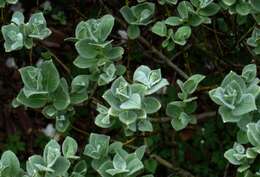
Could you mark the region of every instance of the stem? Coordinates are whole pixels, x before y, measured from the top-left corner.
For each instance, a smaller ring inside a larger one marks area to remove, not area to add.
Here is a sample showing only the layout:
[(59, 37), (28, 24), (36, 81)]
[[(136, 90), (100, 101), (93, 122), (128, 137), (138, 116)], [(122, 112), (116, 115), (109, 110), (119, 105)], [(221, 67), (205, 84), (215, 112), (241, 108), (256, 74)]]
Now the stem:
[(33, 58), (32, 59), (33, 51), (33, 46), (29, 51), (29, 61), (31, 66), (33, 64), (33, 60), (32, 62)]

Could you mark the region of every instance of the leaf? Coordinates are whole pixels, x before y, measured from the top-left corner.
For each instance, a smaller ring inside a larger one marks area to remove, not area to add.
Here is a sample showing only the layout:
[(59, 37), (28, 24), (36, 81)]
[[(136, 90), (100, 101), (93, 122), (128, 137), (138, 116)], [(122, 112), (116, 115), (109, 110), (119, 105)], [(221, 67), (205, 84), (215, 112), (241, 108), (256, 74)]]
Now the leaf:
[(68, 136), (69, 137), (66, 137), (62, 145), (62, 150), (64, 157), (69, 158), (75, 159), (80, 157), (75, 156), (76, 152), (77, 152), (78, 146), (77, 142), (72, 138)]
[(143, 132), (152, 132), (153, 131), (153, 127), (150, 121), (148, 120), (140, 120), (138, 123), (138, 130), (139, 130)]
[(23, 91), (24, 90), (21, 90), (18, 95), (16, 99), (19, 103), (24, 105), (25, 106), (36, 109), (39, 108), (43, 107), (47, 102), (48, 98), (46, 94), (41, 94), (33, 95), (28, 98), (25, 95)]
[(199, 11), (199, 15), (206, 16), (204, 17), (212, 16), (216, 14), (217, 14), (220, 9), (219, 5), (216, 3), (213, 2), (211, 3), (204, 8), (200, 9)]
[(137, 114), (133, 111), (124, 111), (120, 113), (119, 116), (120, 121), (127, 125), (134, 123), (137, 119)]
[(134, 39), (138, 38), (140, 35), (140, 30), (138, 26), (136, 25), (130, 25), (129, 27), (128, 25), (127, 31), (128, 37), (133, 40)]
[(177, 131), (179, 131), (185, 128), (191, 120), (191, 116), (188, 115), (184, 112), (182, 112), (179, 117), (175, 118), (172, 119), (171, 124), (173, 128)]
[(53, 103), (54, 107), (58, 110), (64, 110), (68, 107), (70, 103), (70, 99), (68, 89), (67, 83), (65, 79), (64, 78), (62, 79), (61, 80), (60, 84), (55, 92), (54, 91), (53, 98)]
[(4, 173), (6, 175), (9, 177), (16, 176), (21, 172), (20, 165), (19, 161), (15, 154), (11, 151), (6, 151), (2, 154), (0, 162), (2, 169), (3, 167), (5, 168)]
[(197, 89), (198, 85), (205, 77), (205, 76), (198, 74), (196, 74), (194, 75), (189, 78), (188, 79), (185, 83), (184, 81), (183, 88), (183, 89), (186, 93), (191, 94)]
[(60, 77), (58, 71), (52, 61), (50, 60), (51, 61), (46, 61), (41, 64), (41, 66), (40, 66), (43, 79), (43, 85), (45, 89), (43, 90), (47, 90), (49, 92), (54, 92), (58, 87), (60, 83)]
[(99, 38), (101, 41), (105, 41), (111, 32), (113, 28), (114, 24), (114, 17), (111, 15), (106, 15), (101, 18), (100, 19), (100, 23), (97, 33), (99, 34)]
[(18, 11), (14, 12), (14, 14), (12, 16), (11, 22), (16, 23), (14, 24), (18, 25), (24, 24), (24, 17), (23, 13), (22, 13)]
[(218, 111), (221, 116), (224, 123), (229, 122), (237, 122), (243, 117), (241, 116), (236, 116), (232, 114), (232, 110), (231, 110), (224, 106), (220, 106), (219, 110)]
[(255, 97), (254, 99), (253, 95), (249, 94), (246, 94), (242, 95), (240, 103), (236, 105), (235, 109), (232, 112), (233, 115), (238, 116), (251, 112), (255, 110), (257, 110), (255, 102)]
[(183, 22), (181, 18), (173, 16), (170, 16), (172, 17), (168, 17), (165, 21), (164, 20), (165, 24), (172, 26), (178, 26), (182, 24)]
[(249, 83), (253, 81), (256, 77), (257, 73), (256, 65), (254, 64), (248, 64), (250, 65), (246, 65), (243, 69), (242, 73), (242, 77), (244, 78), (247, 83)]
[(257, 0), (251, 0), (249, 1), (252, 7), (259, 12), (260, 10), (260, 2)]
[(178, 4), (177, 9), (177, 10), (179, 14), (181, 17), (181, 18), (186, 19), (187, 19), (189, 14), (188, 3), (187, 1), (182, 1)]
[(151, 114), (155, 113), (161, 108), (161, 104), (156, 98), (152, 97), (145, 97), (143, 100), (144, 108), (146, 112), (146, 113)]
[(126, 161), (118, 154), (116, 154), (113, 159), (113, 165), (115, 169), (125, 170), (127, 166)]
[(167, 34), (167, 28), (164, 22), (159, 21), (157, 22), (153, 25), (153, 26), (151, 30), (152, 30), (152, 32), (162, 37), (165, 37)]
[(75, 45), (75, 47), (80, 56), (87, 59), (91, 59), (97, 57), (98, 53), (97, 47), (93, 45), (90, 45), (89, 42), (91, 42), (87, 39), (85, 39), (78, 41)]
[(61, 156), (60, 147), (60, 146), (55, 140), (51, 140), (51, 142), (50, 140), (46, 146), (45, 146), (43, 154), (44, 162), (46, 163), (47, 167), (52, 167), (60, 156)]
[(188, 26), (181, 26), (183, 27), (179, 27), (174, 35), (174, 42), (180, 45), (184, 45), (186, 44), (186, 40), (190, 37), (191, 33), (191, 28)]
[(121, 110), (122, 109), (127, 109), (125, 110), (130, 109), (141, 109), (142, 105), (141, 104), (141, 98), (139, 94), (132, 94), (128, 100), (120, 105)]

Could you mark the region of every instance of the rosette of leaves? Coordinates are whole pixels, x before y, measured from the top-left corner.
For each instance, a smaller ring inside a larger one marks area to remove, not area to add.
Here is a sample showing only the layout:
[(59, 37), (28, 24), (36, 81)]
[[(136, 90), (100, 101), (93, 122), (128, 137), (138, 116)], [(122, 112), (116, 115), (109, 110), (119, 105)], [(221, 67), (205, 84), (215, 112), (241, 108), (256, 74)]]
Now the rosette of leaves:
[(7, 4), (15, 4), (19, 1), (17, 0), (0, 0), (0, 8), (4, 8), (6, 5)]
[(221, 4), (224, 9), (228, 9), (230, 14), (238, 14), (242, 16), (245, 16), (249, 14), (255, 14), (260, 12), (260, 4), (258, 0), (222, 0), (220, 4)]
[(223, 122), (233, 122), (237, 123), (241, 120), (243, 123), (243, 118), (249, 119), (248, 116), (250, 117), (250, 113), (257, 109), (255, 101), (260, 92), (260, 87), (258, 86), (259, 80), (256, 76), (257, 70), (256, 72), (256, 67), (253, 63), (244, 67), (243, 71), (241, 76), (232, 71), (225, 77), (221, 84), (221, 86), (214, 89), (209, 92), (210, 97), (214, 102), (220, 106), (218, 111), (222, 118)]
[[(84, 177), (87, 171), (87, 163), (83, 160), (77, 160), (81, 157), (76, 156), (78, 146), (77, 142), (71, 137), (66, 137), (61, 147), (55, 140), (50, 140), (48, 144), (44, 148), (43, 156), (38, 155), (34, 155), (29, 158), (26, 163), (26, 170), (20, 169), (20, 163), (16, 156), (13, 152), (9, 151), (4, 152), (0, 161), (0, 176), (9, 177), (22, 177), (20, 176), (27, 177)], [(76, 162), (73, 168), (71, 166), (72, 162)]]
[[(231, 164), (235, 165), (239, 165), (238, 172), (242, 173), (246, 173), (246, 171), (250, 168), (250, 164), (252, 163), (254, 159), (252, 159), (250, 150), (246, 150), (246, 148), (242, 145), (238, 143), (234, 143), (233, 148), (225, 152), (224, 156)], [(253, 155), (254, 157), (252, 158), (255, 158), (255, 155)]]
[(256, 27), (255, 27), (250, 38), (248, 38), (247, 43), (248, 45), (254, 48), (253, 50), (256, 55), (259, 55), (260, 53), (260, 29)]
[(5, 49), (6, 52), (10, 52), (16, 50), (18, 50), (24, 47), (28, 49), (32, 48), (33, 46), (33, 40), (35, 39), (42, 40), (46, 38), (51, 34), (51, 30), (47, 28), (47, 24), (45, 19), (42, 13), (41, 12), (33, 14), (32, 15), (27, 23), (24, 22), (24, 15), (20, 12), (16, 11), (13, 15), (10, 24), (2, 26), (2, 31), (3, 37), (5, 41), (4, 45)]
[(169, 103), (168, 104), (166, 110), (166, 114), (170, 117), (172, 118), (171, 123), (172, 127), (177, 131), (179, 131), (183, 129), (190, 123), (195, 124), (196, 120), (195, 116), (191, 115), (196, 111), (197, 106), (197, 102), (196, 101), (197, 97), (190, 97), (190, 95), (194, 93), (196, 90), (199, 84), (205, 77), (205, 76), (199, 74), (195, 74), (189, 78), (183, 83), (181, 80), (177, 80), (177, 84), (178, 84), (181, 90), (181, 92), (177, 94), (180, 100), (181, 101), (173, 101)]
[(102, 105), (98, 105), (97, 109), (99, 113), (95, 120), (95, 124), (100, 127), (107, 128), (111, 127), (114, 123), (119, 121), (123, 125), (126, 135), (130, 135), (137, 131), (146, 132), (151, 132), (153, 128), (148, 116), (150, 114), (156, 113), (160, 109), (161, 105), (157, 98), (150, 96), (160, 89), (168, 85), (168, 81), (161, 77), (161, 73), (160, 69), (152, 70), (146, 66), (140, 66), (135, 72), (133, 78), (133, 83), (131, 84), (126, 81), (123, 77), (120, 77), (114, 81), (110, 89), (104, 93), (103, 97), (110, 106), (110, 109)]
[(99, 85), (104, 85), (109, 83), (114, 80), (117, 76), (122, 74), (122, 70), (123, 66), (121, 65), (115, 65), (114, 63), (120, 59), (121, 59), (124, 52), (124, 49), (121, 47), (112, 47), (112, 40), (106, 41), (113, 28), (114, 24), (114, 17), (110, 15), (106, 15), (98, 19), (92, 19), (85, 21), (80, 22), (76, 27), (75, 36), (74, 40), (76, 40), (75, 46), (79, 56), (75, 59), (74, 64), (79, 68), (84, 69), (88, 69), (91, 77), (93, 81), (97, 81)]
[(120, 12), (125, 20), (129, 25), (127, 30), (128, 36), (131, 39), (135, 39), (139, 37), (140, 35), (140, 30), (139, 26), (145, 26), (151, 23), (151, 19), (155, 11), (155, 7), (154, 3), (148, 2), (143, 2), (131, 7), (126, 6), (128, 5), (122, 7), (120, 10)]
[(42, 113), (48, 118), (56, 118), (56, 126), (57, 130), (62, 132), (66, 130), (70, 124), (70, 119), (74, 114), (73, 105), (81, 103), (88, 98), (88, 92), (87, 90), (89, 81), (89, 77), (85, 75), (80, 75), (74, 78), (71, 84), (71, 88), (70, 89), (67, 82), (64, 78), (60, 78), (58, 71), (52, 61), (48, 60), (49, 61), (45, 61), (38, 67), (29, 66), (19, 69), (24, 86), (21, 90), (16, 98), (14, 99), (13, 104), (16, 107), (22, 105), (34, 109), (43, 108)]
[(192, 33), (191, 27), (196, 27), (202, 24), (207, 24), (211, 23), (210, 17), (214, 15), (219, 11), (220, 7), (215, 3), (211, 0), (194, 0), (190, 2), (188, 1), (182, 1), (178, 4), (177, 8), (178, 16), (171, 16), (166, 19), (162, 21), (159, 21), (154, 24), (152, 28), (152, 32), (161, 37), (163, 37), (166, 39), (162, 43), (162, 47), (170, 51), (174, 49), (176, 44), (180, 45), (182, 46), (186, 44)]
[(120, 142), (115, 142), (109, 145), (110, 138), (109, 136), (92, 133), (89, 139), (89, 144), (86, 145), (84, 152), (84, 154), (92, 159), (92, 167), (98, 172), (101, 177), (110, 177), (115, 176), (128, 177), (126, 176), (136, 177), (141, 171), (145, 167), (141, 161), (145, 152), (145, 146), (140, 147), (133, 153), (129, 153), (122, 148), (123, 144)]

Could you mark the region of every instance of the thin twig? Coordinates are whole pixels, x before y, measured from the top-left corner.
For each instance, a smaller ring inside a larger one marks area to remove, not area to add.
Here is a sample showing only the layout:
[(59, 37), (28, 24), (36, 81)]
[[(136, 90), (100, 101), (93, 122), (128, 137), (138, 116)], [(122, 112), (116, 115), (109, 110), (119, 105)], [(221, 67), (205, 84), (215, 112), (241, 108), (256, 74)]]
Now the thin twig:
[[(197, 119), (197, 121), (202, 121), (206, 119), (207, 118), (216, 116), (217, 112), (216, 114), (216, 111), (211, 111), (213, 112), (207, 112), (195, 115), (195, 116)], [(167, 123), (171, 121), (173, 119), (169, 117), (161, 117), (159, 118), (150, 118), (151, 123), (152, 122), (159, 123)]]

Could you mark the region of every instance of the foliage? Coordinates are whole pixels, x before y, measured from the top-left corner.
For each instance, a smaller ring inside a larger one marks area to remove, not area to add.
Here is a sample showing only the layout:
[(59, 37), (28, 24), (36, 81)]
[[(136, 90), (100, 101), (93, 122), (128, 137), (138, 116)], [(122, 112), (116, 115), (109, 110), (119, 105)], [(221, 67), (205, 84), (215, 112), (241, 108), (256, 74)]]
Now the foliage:
[(123, 144), (120, 142), (115, 142), (111, 144), (109, 142), (111, 137), (94, 133), (90, 135), (89, 142), (86, 146), (84, 151), (84, 155), (86, 155), (92, 159), (91, 165), (102, 177), (119, 176), (131, 176), (135, 177), (145, 167), (141, 161), (145, 152), (145, 146), (142, 146), (135, 150), (135, 152), (130, 154), (122, 148)]
[[(91, 177), (95, 176), (108, 177), (134, 177), (173, 176), (184, 177), (205, 176), (209, 177), (224, 176), (236, 176), (227, 163), (237, 166), (237, 177), (260, 177), (259, 159), (260, 149), (260, 88), (257, 73), (260, 50), (260, 0), (170, 0), (105, 1), (99, 0), (94, 8), (88, 7), (85, 13), (82, 8), (77, 9), (74, 4), (87, 5), (94, 2), (74, 1), (70, 3), (64, 1), (37, 3), (37, 7), (23, 11), (17, 7), (7, 10), (1, 9), (2, 34), (5, 53), (13, 52), (11, 56), (23, 58), (16, 63), (22, 82), (22, 88), (18, 85), (12, 86), (18, 93), (11, 105), (15, 108), (23, 106), (22, 113), (38, 118), (38, 112), (48, 119), (54, 119), (57, 132), (44, 148), (42, 155), (31, 155), (24, 165), (23, 157), (20, 162), (15, 154), (19, 156), (19, 152), (27, 148), (27, 143), (20, 142), (23, 136), (9, 136), (2, 148), (9, 149), (2, 153), (0, 161), (0, 177)], [(0, 7), (4, 8), (7, 4), (16, 4), (18, 0), (0, 0)], [(23, 48), (29, 49), (30, 66), (24, 59)], [(6, 115), (6, 109), (11, 110), (5, 103), (0, 105), (4, 111), (0, 111), (0, 115)], [(16, 129), (8, 125), (8, 120), (3, 119), (3, 125), (16, 132)], [(14, 10), (10, 23), (6, 24), (7, 15)], [(242, 74), (237, 74), (233, 69), (243, 67)], [(32, 130), (31, 126), (25, 125), (26, 133), (30, 134)], [(69, 134), (75, 135), (83, 143), (79, 144)], [(33, 12), (27, 23), (24, 15)], [(66, 8), (56, 8), (56, 4), (66, 4)], [(4, 85), (0, 76), (0, 95)], [(37, 62), (31, 58), (39, 55), (42, 57)], [(47, 21), (54, 34), (51, 39), (46, 39), (53, 33), (47, 26)], [(221, 119), (205, 119), (211, 117), (216, 117), (217, 112)], [(218, 111), (216, 111), (210, 100), (218, 106)], [(66, 137), (61, 146), (57, 141)], [(35, 40), (41, 41), (39, 46), (35, 47)], [(35, 121), (45, 121), (39, 125), (44, 125), (47, 119)], [(71, 53), (66, 50), (76, 48)], [(85, 138), (90, 139), (85, 146)], [(12, 77), (17, 78), (15, 71)], [(232, 70), (225, 76), (227, 70)], [(56, 52), (61, 54), (59, 59)], [(11, 93), (6, 100), (10, 100)], [(183, 77), (183, 82), (178, 76)], [(198, 85), (203, 81), (203, 86)]]
[(7, 52), (9, 52), (23, 48), (24, 46), (28, 49), (32, 48), (33, 46), (33, 39), (37, 39), (42, 40), (48, 37), (51, 33), (50, 29), (47, 28), (46, 20), (41, 12), (33, 14), (27, 23), (24, 22), (24, 14), (18, 11), (13, 14), (10, 24), (2, 26), (2, 33), (5, 41), (4, 45), (6, 53)]
[(7, 4), (15, 4), (19, 1), (17, 0), (0, 0), (0, 8), (4, 8), (6, 5)]
[(151, 95), (168, 84), (167, 80), (161, 77), (161, 73), (160, 69), (152, 70), (149, 67), (141, 65), (143, 66), (138, 67), (134, 73), (133, 79), (133, 83), (129, 84), (123, 77), (120, 77), (114, 81), (110, 89), (104, 93), (103, 98), (107, 101), (110, 106), (110, 109), (102, 105), (98, 105), (97, 109), (100, 114), (96, 117), (95, 124), (98, 126), (104, 128), (108, 128), (112, 126), (114, 122), (119, 120), (122, 124), (126, 135), (132, 135), (135, 131), (148, 132), (153, 132), (153, 127), (149, 119), (148, 114), (152, 114), (157, 112), (161, 107), (160, 102), (155, 97), (149, 96)]
[(123, 65), (116, 65), (113, 63), (122, 58), (124, 51), (123, 47), (112, 47), (112, 40), (106, 41), (113, 28), (114, 24), (114, 17), (110, 15), (106, 15), (98, 19), (91, 19), (84, 22), (84, 20), (77, 25), (75, 33), (75, 47), (79, 55), (74, 61), (74, 65), (80, 68), (85, 69), (89, 69), (90, 73), (90, 79), (97, 82), (99, 86), (104, 85), (109, 83), (115, 79), (118, 75), (122, 75), (125, 69)]
[[(15, 154), (10, 151), (4, 152), (1, 158), (0, 164), (0, 175), (3, 175), (7, 177), (21, 177), (19, 176), (28, 177), (50, 177), (48, 176), (55, 177), (82, 177), (86, 174), (87, 170), (87, 165), (84, 160), (80, 161), (77, 160), (79, 157), (74, 155), (77, 153), (78, 146), (77, 143), (74, 139), (70, 137), (66, 137), (61, 147), (55, 140), (50, 140), (44, 149), (43, 156), (38, 155), (34, 155), (28, 158), (26, 165), (26, 172), (21, 168), (20, 163)], [(75, 165), (72, 169), (72, 162), (76, 160), (79, 161)], [(68, 170), (71, 168), (72, 170), (69, 174)]]
[(125, 6), (120, 9), (120, 12), (129, 25), (127, 31), (128, 35), (130, 39), (135, 39), (140, 36), (140, 30), (139, 26), (145, 26), (151, 23), (151, 19), (154, 13), (155, 9), (155, 5), (152, 3), (148, 2), (144, 2), (132, 7)]
[(88, 93), (87, 89), (89, 81), (88, 75), (79, 75), (72, 80), (70, 88), (67, 82), (64, 78), (60, 78), (60, 76), (55, 66), (51, 60), (48, 61), (44, 61), (39, 67), (28, 66), (20, 69), (19, 71), (23, 80), (24, 86), (21, 90), (16, 98), (13, 102), (13, 105), (16, 107), (22, 105), (32, 108), (43, 108), (42, 113), (48, 118), (52, 118), (56, 119), (56, 127), (58, 131), (64, 132), (68, 127), (70, 123), (70, 118), (74, 115), (74, 110), (73, 105), (81, 103), (88, 98)]
[[(259, 79), (255, 77), (257, 76), (256, 65), (251, 64), (244, 67), (241, 76), (232, 71), (226, 76), (219, 87), (210, 91), (209, 94), (211, 98), (216, 104), (220, 105), (219, 109), (219, 113), (221, 116), (224, 123), (229, 122), (236, 123), (240, 130), (237, 133), (237, 142), (235, 142), (233, 148), (226, 151), (224, 155), (232, 165), (239, 165), (238, 172), (244, 174), (244, 176), (250, 176), (259, 175), (258, 171), (253, 172), (251, 167), (260, 152), (259, 149), (260, 121), (255, 122), (257, 115), (252, 113), (254, 112), (258, 113), (257, 107), (259, 107), (258, 102), (260, 90), (259, 83)], [(248, 144), (249, 143), (252, 145), (248, 147), (243, 146), (243, 144)]]
[(177, 131), (184, 129), (189, 123), (196, 123), (196, 119), (194, 116), (190, 115), (196, 111), (197, 105), (196, 101), (197, 97), (189, 97), (197, 88), (199, 83), (205, 78), (205, 76), (198, 74), (192, 76), (183, 83), (181, 80), (177, 80), (177, 84), (178, 84), (182, 92), (177, 94), (180, 100), (181, 98), (181, 101), (176, 101), (170, 102), (167, 106), (166, 110), (166, 114), (171, 117), (172, 117), (171, 123), (173, 128)]

